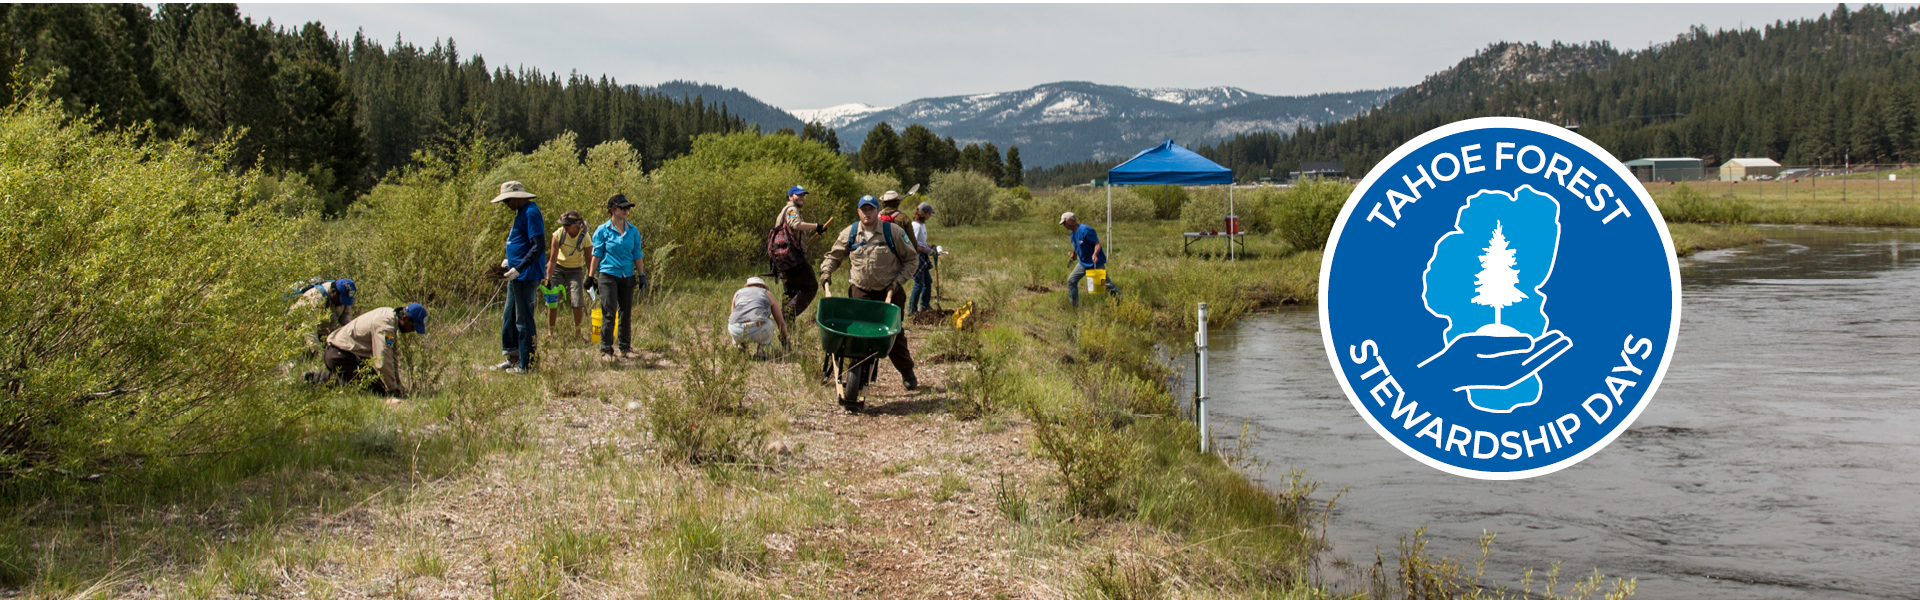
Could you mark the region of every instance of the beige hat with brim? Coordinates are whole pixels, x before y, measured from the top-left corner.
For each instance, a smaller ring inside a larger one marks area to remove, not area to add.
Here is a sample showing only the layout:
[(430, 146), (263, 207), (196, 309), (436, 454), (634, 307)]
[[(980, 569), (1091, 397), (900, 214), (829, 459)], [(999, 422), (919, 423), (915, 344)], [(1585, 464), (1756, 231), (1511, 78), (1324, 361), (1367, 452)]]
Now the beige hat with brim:
[(898, 203), (903, 196), (896, 191), (889, 190), (882, 195), (879, 200), (883, 203)]
[(510, 198), (527, 199), (532, 199), (538, 197), (534, 194), (527, 192), (525, 187), (521, 182), (515, 181), (508, 181), (500, 185), (500, 193), (490, 201), (493, 203), (498, 203)]
[(758, 286), (763, 288), (767, 287), (764, 280), (759, 277), (749, 277), (746, 281), (746, 285), (751, 286)]

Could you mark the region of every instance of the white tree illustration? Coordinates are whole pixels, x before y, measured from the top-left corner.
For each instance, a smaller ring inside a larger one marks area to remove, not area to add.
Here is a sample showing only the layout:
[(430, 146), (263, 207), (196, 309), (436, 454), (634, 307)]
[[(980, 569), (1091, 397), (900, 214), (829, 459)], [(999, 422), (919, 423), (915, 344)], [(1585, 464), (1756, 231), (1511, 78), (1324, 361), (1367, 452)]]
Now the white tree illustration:
[(1500, 223), (1496, 220), (1496, 225), (1489, 245), (1479, 260), (1483, 268), (1476, 277), (1476, 295), (1470, 302), (1491, 307), (1495, 309), (1495, 323), (1500, 323), (1500, 309), (1529, 297), (1517, 288), (1518, 272), (1514, 267), (1516, 250), (1509, 248)]

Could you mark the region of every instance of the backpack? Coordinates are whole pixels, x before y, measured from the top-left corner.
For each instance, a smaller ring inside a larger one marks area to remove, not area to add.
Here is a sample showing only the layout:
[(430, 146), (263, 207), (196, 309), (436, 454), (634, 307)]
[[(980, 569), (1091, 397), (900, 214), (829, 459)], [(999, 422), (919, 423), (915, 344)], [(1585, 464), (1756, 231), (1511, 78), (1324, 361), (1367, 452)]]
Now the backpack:
[[(849, 254), (862, 246), (855, 241), (859, 230), (859, 224), (857, 221), (849, 230), (849, 235), (846, 243)], [(894, 227), (884, 222), (880, 227), (882, 230), (885, 242), (889, 251), (894, 250), (894, 242), (891, 232)]]
[(790, 269), (803, 265), (807, 262), (806, 252), (799, 233), (783, 218), (768, 234), (766, 253), (774, 273), (782, 273)]

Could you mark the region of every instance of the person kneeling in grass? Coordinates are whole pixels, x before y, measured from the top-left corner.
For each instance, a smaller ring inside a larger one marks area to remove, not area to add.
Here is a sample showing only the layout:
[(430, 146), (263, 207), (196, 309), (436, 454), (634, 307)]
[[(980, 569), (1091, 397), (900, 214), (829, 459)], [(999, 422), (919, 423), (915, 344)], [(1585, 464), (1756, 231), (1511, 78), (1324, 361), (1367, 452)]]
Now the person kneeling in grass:
[(407, 395), (399, 377), (396, 345), (398, 334), (409, 331), (425, 335), (428, 318), (426, 309), (418, 303), (412, 303), (402, 308), (378, 308), (361, 315), (328, 336), (327, 345), (322, 352), (322, 360), (327, 372), (306, 373), (307, 380), (317, 383), (351, 384), (357, 379), (365, 363), (370, 362), (379, 377), (368, 383), (367, 388), (373, 392), (400, 398)]
[(759, 277), (751, 277), (746, 280), (745, 286), (733, 294), (727, 330), (735, 343), (745, 349), (749, 341), (760, 346), (756, 349), (763, 352), (769, 349), (774, 341), (776, 330), (783, 347), (788, 344), (787, 328), (780, 304), (774, 300), (764, 281)]

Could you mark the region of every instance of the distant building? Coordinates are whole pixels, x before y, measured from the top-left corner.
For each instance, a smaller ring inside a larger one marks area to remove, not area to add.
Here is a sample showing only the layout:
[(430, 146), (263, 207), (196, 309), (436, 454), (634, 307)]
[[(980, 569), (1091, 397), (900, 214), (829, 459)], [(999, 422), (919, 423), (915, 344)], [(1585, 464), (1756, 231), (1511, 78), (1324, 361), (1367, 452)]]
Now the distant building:
[(1738, 181), (1750, 179), (1772, 179), (1780, 175), (1782, 166), (1775, 161), (1767, 158), (1734, 158), (1721, 165), (1719, 169), (1719, 180), (1724, 181)]
[(1340, 162), (1301, 162), (1300, 170), (1292, 172), (1292, 179), (1296, 181), (1306, 178), (1339, 178), (1344, 176), (1344, 165)]
[(1624, 163), (1639, 181), (1643, 183), (1693, 181), (1705, 179), (1703, 160), (1695, 158), (1642, 158)]

